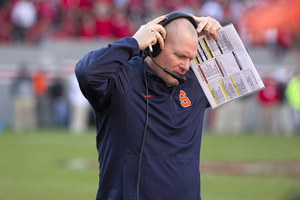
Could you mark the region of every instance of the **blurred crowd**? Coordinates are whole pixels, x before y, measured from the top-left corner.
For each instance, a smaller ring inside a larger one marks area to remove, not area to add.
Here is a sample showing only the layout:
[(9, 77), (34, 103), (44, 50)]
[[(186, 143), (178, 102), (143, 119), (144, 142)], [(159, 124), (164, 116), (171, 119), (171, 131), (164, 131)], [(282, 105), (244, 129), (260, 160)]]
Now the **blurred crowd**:
[(70, 131), (75, 134), (79, 134), (85, 131), (88, 127), (90, 122), (91, 108), (87, 100), (83, 96), (78, 86), (77, 80), (74, 73), (62, 78), (62, 76), (57, 76), (50, 79), (47, 75), (44, 70), (40, 69), (33, 71), (29, 69), (27, 64), (21, 63), (16, 76), (13, 81), (10, 89), (14, 107), (14, 123), (13, 127), (16, 132), (22, 132), (33, 131), (39, 128), (46, 127), (57, 127), (64, 128), (69, 127)]
[[(153, 0), (149, 1), (145, 0), (0, 0), (0, 22), (1, 26), (0, 33), (0, 44), (7, 44), (15, 42), (38, 43), (46, 39), (57, 40), (79, 39), (88, 40), (94, 39), (119, 38), (132, 35), (144, 23), (156, 17), (172, 11), (179, 10), (199, 16), (212, 16), (223, 24), (233, 23), (238, 27), (238, 21), (244, 10), (248, 9), (254, 6), (257, 0), (175, 0), (169, 1)], [(258, 2), (262, 4), (263, 0)]]
[[(18, 132), (31, 131), (44, 127), (53, 127), (68, 128), (73, 134), (81, 134), (90, 126), (94, 127), (92, 110), (88, 102), (82, 95), (74, 73), (67, 75), (57, 75), (51, 78), (41, 69), (34, 70), (30, 70), (26, 64), (22, 63), (19, 67), (18, 73), (11, 85), (11, 95), (14, 107), (14, 130)], [(265, 89), (254, 94), (226, 104), (214, 109), (207, 109), (204, 126), (205, 130), (221, 134), (223, 133), (238, 134), (246, 132), (265, 133), (273, 133), (291, 135), (300, 134), (300, 69), (296, 76), (288, 70), (284, 68), (279, 68), (272, 73), (262, 77), (265, 87)]]
[[(107, 39), (112, 40), (133, 35), (141, 25), (163, 14), (178, 10), (198, 16), (210, 16), (216, 18), (222, 25), (233, 23), (246, 45), (268, 45), (278, 59), (289, 49), (293, 49), (296, 39), (285, 29), (270, 29), (261, 35), (255, 34), (250, 37), (245, 34), (243, 14), (247, 11), (266, 6), (271, 1), (263, 0), (175, 0), (169, 1), (149, 0), (0, 0), (0, 45), (8, 45), (16, 43), (27, 44), (37, 44), (45, 40), (57, 40), (61, 41), (74, 40), (90, 41), (99, 39), (103, 40)], [(300, 70), (291, 73), (285, 69), (280, 69), (266, 75), (262, 75), (266, 88), (252, 96), (228, 104), (207, 112), (206, 129), (220, 133), (224, 132), (261, 131), (267, 131), (291, 133), (300, 132), (300, 95)], [(32, 129), (46, 125), (47, 116), (52, 116), (52, 125), (60, 126), (68, 126), (75, 132), (82, 132), (87, 126), (89, 116), (91, 112), (86, 100), (82, 98), (78, 86), (73, 76), (48, 80), (42, 70), (29, 74), (25, 66), (20, 66), (20, 72), (13, 85), (12, 93), (14, 97), (15, 113), (15, 130)], [(274, 2), (288, 2), (288, 0), (274, 0)]]

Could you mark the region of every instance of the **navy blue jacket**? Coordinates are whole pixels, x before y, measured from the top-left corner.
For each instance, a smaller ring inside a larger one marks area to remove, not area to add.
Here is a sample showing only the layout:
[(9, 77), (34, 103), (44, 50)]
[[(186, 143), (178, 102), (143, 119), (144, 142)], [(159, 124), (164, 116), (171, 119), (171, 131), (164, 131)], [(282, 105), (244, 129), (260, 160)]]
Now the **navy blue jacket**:
[[(98, 158), (100, 164), (99, 185), (97, 200), (132, 200), (136, 199), (139, 159), (141, 149), (146, 116), (146, 90), (138, 42), (132, 38), (124, 38), (104, 48), (90, 52), (77, 63), (75, 71), (82, 93), (92, 105), (96, 121)], [(145, 62), (149, 91), (149, 118), (142, 160), (140, 190), (140, 200), (200, 200), (200, 183), (199, 158), (204, 112), (208, 102), (191, 68), (186, 74), (187, 79), (186, 83), (169, 88), (161, 78), (151, 72), (149, 68)]]

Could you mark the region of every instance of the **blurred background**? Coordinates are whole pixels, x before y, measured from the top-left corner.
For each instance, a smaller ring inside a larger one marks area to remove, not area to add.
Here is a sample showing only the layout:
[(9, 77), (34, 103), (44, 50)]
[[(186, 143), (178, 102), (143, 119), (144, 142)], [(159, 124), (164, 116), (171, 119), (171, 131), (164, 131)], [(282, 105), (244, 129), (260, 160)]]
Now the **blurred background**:
[[(0, 0), (0, 190), (0, 199), (93, 199), (97, 188), (97, 158), (95, 146), (95, 131), (93, 115), (88, 103), (81, 95), (74, 74), (74, 66), (88, 52), (105, 46), (109, 43), (124, 37), (133, 35), (141, 25), (161, 15), (177, 10), (200, 16), (212, 16), (223, 25), (233, 23), (265, 84), (266, 89), (242, 99), (224, 105), (214, 110), (208, 108), (205, 119), (202, 152), (203, 188), (205, 199), (232, 200), (254, 200), (295, 199), (300, 189), (300, 147), (299, 143), (300, 123), (300, 30), (298, 24), (300, 17), (300, 0), (174, 0), (170, 1), (150, 0)], [(240, 164), (232, 166), (227, 164), (233, 162)]]
[[(174, 1), (110, 0), (0, 0), (0, 7), (0, 103), (0, 130), (11, 129), (18, 131), (28, 128), (33, 129), (44, 127), (69, 127), (75, 131), (80, 132), (93, 123), (91, 111), (78, 90), (73, 74), (75, 64), (89, 51), (100, 48), (120, 38), (133, 35), (141, 25), (156, 17), (175, 10), (179, 10), (199, 16), (211, 16), (217, 19), (223, 25), (233, 23), (246, 47), (266, 86), (265, 90), (231, 104), (225, 105), (218, 109), (207, 111), (205, 130), (221, 133), (228, 132), (232, 133), (251, 132), (273, 132), (279, 134), (295, 135), (300, 129), (299, 116), (300, 102), (298, 92), (286, 92), (289, 81), (300, 72), (299, 45), (300, 29), (297, 25), (300, 15), (298, 11), (300, 8), (299, 1), (295, 0), (258, 1), (254, 0), (179, 0)], [(295, 79), (289, 91), (299, 88), (299, 80)]]

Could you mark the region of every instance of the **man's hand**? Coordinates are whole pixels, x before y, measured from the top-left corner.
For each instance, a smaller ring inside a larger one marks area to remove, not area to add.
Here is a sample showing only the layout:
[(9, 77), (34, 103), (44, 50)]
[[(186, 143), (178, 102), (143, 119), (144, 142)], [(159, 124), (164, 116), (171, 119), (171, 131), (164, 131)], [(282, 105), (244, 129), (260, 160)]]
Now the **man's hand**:
[(141, 50), (142, 50), (146, 49), (149, 45), (149, 44), (153, 45), (157, 43), (158, 42), (160, 46), (161, 49), (164, 49), (164, 40), (166, 36), (166, 32), (163, 26), (159, 24), (157, 24), (165, 19), (165, 16), (161, 16), (146, 24), (147, 25), (142, 25), (140, 28), (133, 36), (137, 41)]
[(191, 15), (195, 20), (198, 24), (197, 31), (199, 35), (201, 35), (206, 34), (206, 35), (209, 40), (212, 38), (215, 40), (217, 39), (217, 32), (221, 27), (220, 23), (213, 18), (209, 17), (197, 17), (193, 15)]

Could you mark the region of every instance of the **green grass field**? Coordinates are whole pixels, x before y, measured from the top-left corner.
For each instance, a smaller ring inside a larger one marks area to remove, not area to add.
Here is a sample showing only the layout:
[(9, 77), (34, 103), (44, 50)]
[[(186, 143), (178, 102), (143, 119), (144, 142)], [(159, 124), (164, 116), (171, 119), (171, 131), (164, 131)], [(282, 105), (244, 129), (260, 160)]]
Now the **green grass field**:
[[(95, 199), (98, 182), (97, 155), (95, 141), (95, 133), (93, 129), (84, 135), (75, 136), (66, 130), (56, 130), (43, 130), (33, 133), (19, 135), (8, 131), (0, 133), (0, 200), (64, 200), (68, 199), (77, 200), (84, 200)], [(244, 134), (236, 136), (232, 135), (228, 136), (204, 133), (201, 152), (201, 162), (280, 162), (300, 162), (300, 137), (295, 137)], [(234, 175), (226, 174), (202, 173), (201, 178), (201, 188), (203, 200), (290, 200), (290, 198), (300, 192), (300, 180), (299, 175), (294, 177), (289, 177), (278, 174), (267, 175), (261, 174), (239, 174)], [(88, 162), (89, 164), (78, 162), (83, 160)]]

